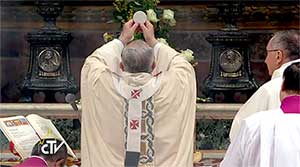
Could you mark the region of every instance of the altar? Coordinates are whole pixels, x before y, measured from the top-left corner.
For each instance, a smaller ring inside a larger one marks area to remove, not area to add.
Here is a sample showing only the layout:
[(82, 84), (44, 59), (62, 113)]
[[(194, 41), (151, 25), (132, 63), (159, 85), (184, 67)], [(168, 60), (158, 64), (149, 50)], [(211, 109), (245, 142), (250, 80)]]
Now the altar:
[[(197, 100), (195, 136), (195, 153), (200, 153), (200, 159), (195, 160), (194, 167), (218, 166), (224, 155), (229, 142), (228, 133), (232, 120), (240, 107), (256, 89), (270, 79), (264, 62), (267, 42), (274, 31), (285, 29), (299, 29), (300, 22), (299, 1), (295, 0), (284, 1), (280, 0), (223, 1), (219, 0), (161, 0), (156, 7), (158, 10), (172, 9), (177, 24), (172, 26), (167, 36), (168, 42), (179, 50), (191, 50), (194, 58), (192, 64), (196, 73), (197, 85)], [(76, 99), (80, 99), (80, 71), (86, 57), (94, 50), (106, 42), (105, 34), (119, 34), (122, 18), (115, 14), (117, 10), (113, 0), (56, 0), (53, 8), (46, 0), (9, 0), (0, 2), (1, 12), (0, 36), (1, 44), (1, 52), (0, 56), (1, 74), (0, 118), (34, 113), (52, 120), (66, 120), (70, 122), (80, 119), (80, 104), (79, 111), (74, 111), (71, 105), (66, 103), (65, 97), (67, 93), (73, 93)], [(18, 158), (13, 156), (4, 145), (1, 137), (0, 166), (17, 164)], [(75, 152), (80, 158), (79, 139), (80, 128), (74, 124), (77, 129), (77, 137), (70, 142), (77, 141)], [(42, 18), (36, 11), (38, 2), (45, 2), (42, 14), (51, 16)], [(53, 57), (51, 66), (45, 65), (44, 61), (48, 56)], [(54, 28), (61, 33), (53, 33)], [(42, 40), (42, 45), (38, 42)]]
[[(0, 106), (0, 118), (21, 115), (25, 116), (31, 114), (37, 114), (45, 118), (52, 119), (79, 119), (81, 116), (81, 108), (79, 104), (79, 111), (74, 111), (71, 105), (67, 104), (53, 104), (49, 103), (39, 104), (34, 103), (30, 104), (12, 103), (2, 103)], [(225, 119), (232, 119), (239, 108), (240, 108), (241, 104), (201, 104), (197, 104), (196, 117), (197, 120), (204, 119), (218, 120)], [(194, 167), (204, 167), (210, 165), (214, 167), (221, 162), (226, 150), (199, 150), (195, 148), (194, 152)], [(7, 149), (2, 149), (2, 146), (0, 149), (0, 165), (4, 165), (11, 166), (18, 164), (20, 162), (19, 157), (14, 155)], [(80, 158), (80, 150), (75, 150), (76, 156)], [(6, 140), (8, 139), (2, 138), (0, 140)]]

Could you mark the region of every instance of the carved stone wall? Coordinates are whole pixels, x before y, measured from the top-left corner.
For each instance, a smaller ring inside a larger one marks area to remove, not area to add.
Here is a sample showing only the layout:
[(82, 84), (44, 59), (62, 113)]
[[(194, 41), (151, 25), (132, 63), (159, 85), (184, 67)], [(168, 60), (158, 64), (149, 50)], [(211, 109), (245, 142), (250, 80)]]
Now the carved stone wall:
[[(21, 94), (20, 89), (20, 84), (23, 80), (27, 71), (27, 67), (29, 59), (29, 45), (25, 39), (26, 34), (42, 27), (43, 23), (42, 18), (35, 12), (33, 0), (27, 0), (23, 1), (1, 1), (1, 8), (0, 12), (1, 20), (0, 30), (1, 48), (0, 60), (1, 66), (1, 102), (17, 102)], [(206, 1), (202, 0), (192, 1), (176, 0), (178, 1), (161, 0), (160, 8), (170, 8), (174, 10), (177, 22), (176, 26), (170, 35), (170, 39), (178, 49), (192, 49), (199, 64), (195, 67), (198, 84), (198, 96), (202, 96), (203, 85), (203, 81), (207, 76), (209, 71), (211, 52), (211, 46), (205, 39), (209, 34), (219, 31), (225, 26), (222, 17), (218, 14), (219, 10), (218, 7), (223, 1)], [(115, 32), (120, 30), (118, 24), (112, 22), (112, 1), (94, 0), (66, 0), (63, 14), (57, 20), (57, 26), (63, 30), (71, 32), (74, 38), (70, 45), (71, 69), (73, 75), (78, 83), (80, 78), (80, 70), (85, 58), (98, 47), (105, 43), (102, 38), (103, 33), (108, 32)], [(251, 45), (251, 68), (257, 82), (260, 86), (269, 79), (266, 67), (264, 64), (265, 52), (265, 47), (269, 38), (274, 31), (285, 29), (299, 29), (299, 11), (300, 7), (297, 0), (292, 0), (288, 1), (243, 1), (244, 9), (237, 20), (237, 25), (241, 31), (246, 32), (254, 39)], [(242, 102), (246, 100), (243, 96), (237, 102)]]

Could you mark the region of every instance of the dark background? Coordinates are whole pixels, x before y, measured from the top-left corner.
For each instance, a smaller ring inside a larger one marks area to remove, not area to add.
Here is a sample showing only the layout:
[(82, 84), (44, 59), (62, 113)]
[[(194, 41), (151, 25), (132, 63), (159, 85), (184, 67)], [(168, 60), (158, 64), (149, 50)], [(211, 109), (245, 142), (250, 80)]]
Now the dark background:
[[(43, 26), (43, 19), (35, 12), (34, 1), (30, 0), (20, 1), (11, 0), (9, 1), (1, 1), (1, 10), (0, 14), (1, 20), (0, 32), (1, 52), (0, 56), (1, 70), (1, 102), (17, 102), (21, 96), (21, 84), (25, 77), (27, 71), (29, 59), (29, 43), (24, 39), (27, 33), (37, 30)], [(197, 77), (198, 93), (199, 98), (203, 96), (203, 82), (209, 73), (212, 46), (205, 39), (210, 33), (220, 32), (224, 25), (222, 18), (218, 14), (218, 4), (232, 1), (198, 0), (179, 0), (175, 1), (165, 0), (161, 0), (159, 8), (169, 8), (175, 11), (175, 17), (177, 24), (170, 34), (170, 41), (175, 44), (176, 48), (184, 50), (188, 48), (194, 51), (194, 54), (198, 64), (195, 68)], [(71, 33), (74, 38), (70, 44), (71, 71), (76, 80), (78, 86), (80, 83), (80, 71), (85, 58), (90, 54), (98, 47), (105, 43), (102, 38), (103, 33), (120, 31), (120, 24), (112, 22), (113, 17), (112, 13), (113, 9), (112, 1), (94, 0), (66, 0), (63, 14), (57, 18), (57, 26), (62, 29)], [(249, 1), (233, 1), (240, 2), (244, 5), (244, 10), (238, 18), (237, 24), (241, 32), (247, 32), (253, 40), (250, 46), (250, 55), (251, 69), (258, 86), (269, 80), (267, 69), (264, 63), (265, 54), (265, 48), (272, 33), (278, 30), (287, 29), (299, 29), (299, 1), (295, 0), (285, 1), (280, 1), (253, 0)], [(248, 98), (242, 97), (236, 102), (243, 102)], [(76, 96), (80, 97), (79, 92)]]

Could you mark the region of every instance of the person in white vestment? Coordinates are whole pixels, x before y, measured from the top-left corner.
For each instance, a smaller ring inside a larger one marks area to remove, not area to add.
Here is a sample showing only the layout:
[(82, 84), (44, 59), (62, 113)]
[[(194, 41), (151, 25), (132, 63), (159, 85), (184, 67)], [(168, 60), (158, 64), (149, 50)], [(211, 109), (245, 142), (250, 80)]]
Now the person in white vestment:
[(269, 73), (272, 77), (271, 80), (262, 85), (248, 100), (239, 110), (236, 115), (232, 123), (229, 135), (231, 142), (239, 130), (241, 125), (241, 121), (246, 118), (252, 114), (257, 112), (264, 111), (277, 108), (280, 106), (280, 99), (279, 97), (280, 87), (282, 83), (282, 75), (285, 68), (289, 65), (294, 62), (300, 62), (300, 55), (299, 51), (300, 39), (300, 34), (299, 30), (288, 30), (284, 31), (280, 31), (275, 33), (268, 43), (267, 48), (266, 46), (267, 56), (265, 62), (267, 65)]
[(283, 75), (283, 81), (280, 94), (281, 104), (279, 108), (262, 112), (258, 112), (243, 120), (241, 128), (239, 132), (230, 145), (220, 166), (223, 167), (300, 167), (300, 63), (298, 62), (287, 67)]
[[(131, 20), (124, 24), (119, 40), (115, 39), (97, 49), (86, 59), (81, 71), (81, 92), (82, 114), (81, 149), (81, 161), (83, 167), (122, 167), (126, 166), (169, 167), (193, 167), (193, 138), (195, 118), (196, 102), (196, 83), (194, 70), (190, 63), (175, 50), (168, 46), (162, 43), (158, 43), (154, 35), (154, 29), (152, 24), (148, 21), (143, 24), (135, 23)], [(138, 27), (142, 30), (145, 41), (139, 40), (130, 41), (134, 33)]]

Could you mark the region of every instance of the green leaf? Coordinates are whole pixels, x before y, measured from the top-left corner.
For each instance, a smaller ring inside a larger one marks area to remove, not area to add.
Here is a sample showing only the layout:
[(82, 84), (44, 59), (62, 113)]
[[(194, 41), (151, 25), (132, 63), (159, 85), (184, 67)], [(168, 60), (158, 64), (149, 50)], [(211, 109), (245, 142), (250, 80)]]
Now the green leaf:
[(117, 16), (115, 17), (119, 20), (123, 20), (123, 17), (121, 16)]
[(134, 2), (137, 6), (141, 6), (143, 5), (138, 2), (134, 1)]

